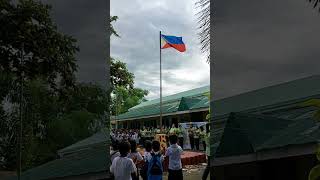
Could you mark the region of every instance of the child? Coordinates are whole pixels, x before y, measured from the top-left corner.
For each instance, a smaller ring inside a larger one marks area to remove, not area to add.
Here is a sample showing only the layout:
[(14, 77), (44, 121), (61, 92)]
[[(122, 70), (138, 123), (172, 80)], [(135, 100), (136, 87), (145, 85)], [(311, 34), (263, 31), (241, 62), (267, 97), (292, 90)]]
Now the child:
[[(131, 151), (128, 155), (127, 157), (133, 160), (134, 163), (139, 170), (139, 166), (143, 163), (143, 159), (140, 153), (138, 152), (137, 151), (137, 145), (135, 140), (131, 140), (130, 143), (131, 147)], [(139, 174), (136, 175), (138, 176), (131, 178), (134, 180), (139, 180)]]
[(146, 140), (148, 141), (145, 141), (145, 150), (143, 158), (144, 158), (144, 164), (141, 170), (141, 174), (140, 172), (142, 178), (144, 179), (142, 180), (148, 180), (147, 172), (148, 170), (148, 164), (147, 157), (150, 157), (151, 156), (152, 146), (152, 142), (150, 140)]
[(110, 156), (111, 162), (112, 164), (112, 162), (115, 158), (120, 156), (120, 153), (118, 148), (118, 144), (115, 142), (112, 143), (112, 148), (110, 152)]
[(148, 176), (148, 180), (162, 180), (163, 172), (163, 167), (162, 165), (164, 158), (161, 154), (160, 151), (160, 142), (154, 140), (152, 143), (152, 150), (151, 154), (147, 155), (148, 166), (148, 170), (147, 174)]
[(127, 156), (130, 150), (130, 146), (129, 142), (125, 141), (122, 141), (119, 146), (120, 156), (114, 159), (110, 168), (110, 172), (114, 175), (115, 180), (132, 180), (131, 176), (136, 176), (137, 174), (137, 170), (135, 165), (132, 160), (133, 159), (127, 158)]
[(169, 157), (168, 178), (168, 180), (183, 180), (182, 166), (181, 159), (181, 155), (183, 151), (181, 147), (178, 145), (177, 144), (178, 138), (176, 135), (172, 135), (169, 138), (170, 144), (171, 144), (170, 146), (167, 150), (165, 155)]

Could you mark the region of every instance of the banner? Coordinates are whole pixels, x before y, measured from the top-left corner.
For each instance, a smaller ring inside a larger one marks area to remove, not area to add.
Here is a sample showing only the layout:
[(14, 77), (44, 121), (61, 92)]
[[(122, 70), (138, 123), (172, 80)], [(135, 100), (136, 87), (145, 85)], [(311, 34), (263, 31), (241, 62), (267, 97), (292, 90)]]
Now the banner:
[(165, 151), (167, 149), (166, 134), (156, 134), (155, 139), (160, 142), (160, 146), (161, 150)]
[(188, 123), (179, 123), (179, 127), (180, 125), (183, 130), (184, 138), (184, 145), (183, 149), (187, 150), (191, 149), (191, 146), (189, 136), (188, 129), (189, 129), (192, 123), (193, 128), (194, 127), (196, 127), (201, 128), (199, 127), (204, 126), (209, 122), (190, 122)]
[(186, 123), (179, 123), (179, 125), (182, 125), (180, 126), (186, 129), (189, 129), (191, 124), (192, 124), (193, 127), (196, 127), (201, 128), (199, 127), (204, 126), (209, 122), (190, 122)]

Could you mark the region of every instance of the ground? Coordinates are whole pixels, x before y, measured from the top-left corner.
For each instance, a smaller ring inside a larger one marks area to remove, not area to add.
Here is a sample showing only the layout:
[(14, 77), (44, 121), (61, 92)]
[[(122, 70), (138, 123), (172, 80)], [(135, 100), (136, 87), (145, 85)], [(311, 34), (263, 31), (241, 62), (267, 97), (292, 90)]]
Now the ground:
[[(205, 168), (206, 164), (204, 162), (203, 164), (187, 166), (183, 169), (184, 179), (185, 180), (201, 180), (203, 172)], [(167, 173), (165, 173), (164, 178), (163, 180), (167, 180)], [(207, 179), (208, 180), (210, 179), (210, 174)]]

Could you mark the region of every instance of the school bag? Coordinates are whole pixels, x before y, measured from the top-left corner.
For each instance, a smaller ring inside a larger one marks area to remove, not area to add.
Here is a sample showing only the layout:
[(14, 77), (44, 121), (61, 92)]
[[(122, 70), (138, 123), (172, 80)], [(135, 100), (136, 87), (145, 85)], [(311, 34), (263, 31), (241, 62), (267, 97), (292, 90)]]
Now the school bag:
[(161, 159), (161, 155), (160, 154), (156, 155), (153, 153), (151, 153), (152, 157), (150, 161), (148, 163), (148, 180), (162, 180), (163, 170)]
[(145, 162), (140, 171), (140, 175), (144, 178), (142, 179), (147, 179), (148, 166), (149, 162), (145, 159)]

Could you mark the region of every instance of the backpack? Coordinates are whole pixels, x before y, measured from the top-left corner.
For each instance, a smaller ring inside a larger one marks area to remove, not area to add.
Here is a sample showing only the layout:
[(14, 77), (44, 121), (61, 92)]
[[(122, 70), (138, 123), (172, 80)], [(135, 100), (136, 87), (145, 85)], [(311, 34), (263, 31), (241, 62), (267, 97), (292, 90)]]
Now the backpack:
[(140, 175), (144, 178), (142, 179), (147, 179), (148, 165), (149, 164), (147, 160), (146, 160), (141, 169), (140, 170)]
[(163, 169), (161, 160), (161, 156), (160, 154), (156, 155), (153, 153), (152, 152), (152, 157), (150, 161), (149, 163), (148, 161), (148, 176), (162, 176), (163, 172)]

